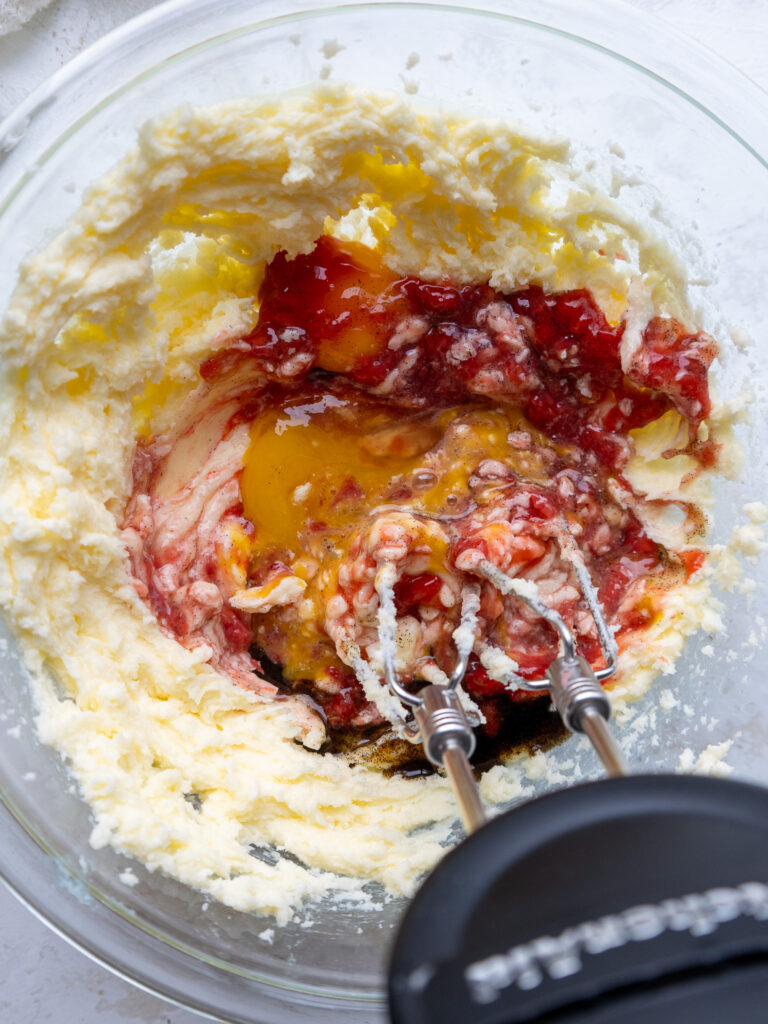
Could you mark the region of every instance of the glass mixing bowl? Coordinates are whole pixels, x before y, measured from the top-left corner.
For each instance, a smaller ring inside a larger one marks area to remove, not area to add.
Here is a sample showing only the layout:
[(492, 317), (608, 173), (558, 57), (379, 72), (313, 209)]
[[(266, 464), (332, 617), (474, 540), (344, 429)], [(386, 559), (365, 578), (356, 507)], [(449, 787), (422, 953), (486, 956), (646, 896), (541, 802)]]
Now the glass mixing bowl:
[[(574, 162), (681, 251), (690, 267), (702, 325), (716, 332), (724, 347), (717, 375), (721, 393), (736, 395), (746, 381), (755, 395), (750, 419), (740, 429), (746, 457), (741, 477), (719, 485), (713, 541), (724, 544), (745, 502), (762, 499), (768, 490), (766, 412), (768, 230), (768, 100), (756, 87), (716, 57), (637, 13), (612, 2), (489, 2), (483, 11), (442, 4), (343, 4), (328, 8), (307, 0), (300, 11), (286, 12), (284, 0), (176, 0), (135, 19), (85, 52), (33, 94), (0, 128), (0, 309), (7, 303), (21, 259), (51, 238), (78, 206), (82, 189), (131, 148), (137, 129), (147, 118), (183, 103), (202, 105), (245, 95), (279, 93), (326, 78), (407, 94), (420, 105), (507, 119), (532, 132), (564, 134), (574, 142)], [(386, 951), (403, 906), (395, 901), (362, 913), (322, 903), (275, 933), (271, 946), (261, 935), (272, 922), (232, 911), (113, 852), (89, 847), (90, 816), (58, 755), (37, 741), (26, 677), (8, 630), (3, 626), (0, 761), (3, 813), (0, 817), (0, 871), (13, 890), (50, 925), (94, 958), (147, 989), (227, 1022), (378, 1021), (385, 1017), (382, 974)], [(689, 642), (672, 684), (680, 705), (664, 715), (656, 705), (661, 684), (645, 698), (642, 713), (657, 716), (655, 729), (637, 730), (637, 716), (618, 735), (638, 769), (675, 769), (689, 751), (731, 738), (728, 759), (740, 776), (768, 783), (768, 701), (760, 667), (768, 657), (764, 561), (748, 568), (757, 588), (724, 595), (726, 633)], [(585, 776), (598, 774), (594, 759), (572, 739), (554, 756), (574, 760)], [(140, 881), (132, 887), (120, 879), (129, 865)]]

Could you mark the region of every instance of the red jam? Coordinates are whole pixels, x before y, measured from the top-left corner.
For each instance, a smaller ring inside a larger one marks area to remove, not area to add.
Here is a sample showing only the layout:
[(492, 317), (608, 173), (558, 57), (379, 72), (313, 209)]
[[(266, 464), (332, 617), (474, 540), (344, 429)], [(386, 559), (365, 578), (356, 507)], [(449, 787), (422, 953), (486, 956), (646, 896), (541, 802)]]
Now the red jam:
[[(592, 531), (608, 529), (604, 521), (583, 511), (608, 505), (606, 480), (619, 477), (633, 449), (630, 433), (674, 409), (688, 422), (690, 442), (685, 450), (704, 465), (713, 460), (714, 448), (697, 440), (698, 428), (711, 411), (706, 374), (716, 349), (707, 335), (690, 333), (674, 320), (656, 317), (646, 326), (640, 349), (622, 366), (623, 323), (611, 325), (586, 289), (550, 294), (534, 285), (506, 294), (485, 285), (453, 286), (395, 274), (365, 247), (323, 236), (310, 253), (291, 259), (279, 252), (268, 266), (259, 293), (259, 315), (255, 328), (234, 346), (209, 358), (200, 369), (205, 380), (212, 381), (241, 361), (254, 366), (261, 378), (274, 381), (273, 402), (286, 395), (294, 402), (335, 380), (402, 411), (403, 422), (429, 411), (476, 405), (484, 409), (515, 407), (556, 446), (568, 446), (568, 458), (552, 455), (552, 478), (572, 475), (572, 487), (519, 483), (525, 492), (524, 516), (531, 524), (563, 515), (583, 525), (579, 543), (586, 550), (595, 539)], [(633, 513), (624, 511), (624, 526), (611, 534), (602, 554), (596, 544), (587, 562), (607, 617), (617, 625), (620, 639), (648, 625), (655, 613), (650, 601), (636, 603), (626, 611), (619, 609), (635, 581), (674, 570), (682, 580), (699, 569), (704, 555), (692, 549), (676, 556), (650, 539)], [(334, 685), (313, 693), (332, 729), (345, 727), (369, 707), (354, 674), (339, 661), (325, 669)], [(487, 715), (486, 731), (493, 735), (512, 705), (531, 696), (524, 691), (510, 692), (491, 678), (473, 654), (464, 685)], [(440, 607), (441, 577), (431, 570), (402, 576), (395, 587), (396, 611), (400, 617)], [(525, 678), (541, 677), (557, 650), (552, 630), (543, 624), (530, 628), (521, 646), (508, 650)], [(353, 465), (329, 508), (362, 501), (363, 491)], [(222, 623), (240, 650), (247, 642), (245, 620), (232, 612), (235, 622)], [(266, 404), (263, 389), (256, 398), (245, 397), (239, 418), (247, 420)], [(267, 617), (258, 641), (264, 651), (271, 636), (279, 653), (279, 628)], [(580, 650), (591, 662), (600, 662), (600, 645), (589, 640)], [(306, 531), (321, 534), (328, 529), (327, 522), (307, 516)], [(262, 565), (252, 566), (252, 580), (268, 573), (279, 549)], [(410, 498), (407, 485), (386, 497), (393, 502)], [(454, 559), (466, 540), (457, 540)]]
[[(707, 336), (689, 334), (675, 321), (655, 317), (645, 329), (644, 361), (624, 375), (619, 349), (625, 325), (611, 326), (586, 289), (547, 295), (538, 285), (505, 295), (484, 284), (456, 287), (393, 274), (365, 247), (322, 236), (311, 253), (291, 259), (279, 252), (268, 266), (259, 294), (259, 320), (247, 341), (250, 357), (269, 372), (303, 357), (300, 377), (317, 368), (340, 374), (367, 388), (378, 387), (415, 349), (418, 353), (393, 401), (400, 403), (428, 402), (432, 407), (453, 405), (476, 398), (478, 370), (489, 365), (505, 377), (505, 387), (497, 396), (517, 401), (530, 422), (554, 439), (576, 444), (593, 453), (606, 468), (617, 469), (627, 457), (621, 439), (675, 407), (690, 423), (692, 436), (710, 411), (707, 372), (716, 350)], [(507, 304), (529, 329), (525, 347), (509, 351), (492, 336), (459, 361), (451, 357), (460, 335), (477, 331), (481, 312), (497, 302)], [(393, 348), (389, 344), (396, 325), (409, 317), (424, 325), (412, 345)], [(226, 352), (210, 358), (200, 370), (207, 380), (215, 376), (230, 357)]]

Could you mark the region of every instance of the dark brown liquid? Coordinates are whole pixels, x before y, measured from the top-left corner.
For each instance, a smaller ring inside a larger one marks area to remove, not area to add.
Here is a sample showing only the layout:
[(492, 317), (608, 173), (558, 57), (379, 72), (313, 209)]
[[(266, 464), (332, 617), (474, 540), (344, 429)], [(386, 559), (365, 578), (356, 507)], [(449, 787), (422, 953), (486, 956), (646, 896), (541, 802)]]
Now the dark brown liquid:
[[(551, 749), (567, 737), (568, 731), (553, 708), (547, 696), (513, 703), (502, 722), (498, 735), (490, 737), (480, 728), (476, 730), (477, 746), (471, 763), (478, 773), (522, 753), (532, 754)], [(383, 725), (367, 730), (328, 730), (328, 739), (319, 752), (342, 756), (353, 766), (359, 765), (379, 770), (386, 776), (399, 775), (410, 779), (434, 774), (436, 769), (424, 756), (420, 744), (414, 744), (394, 736), (389, 726)], [(285, 693), (304, 693), (311, 696), (311, 687), (289, 686), (283, 678), (280, 666), (270, 660), (255, 644), (250, 653), (260, 662), (262, 675), (274, 683)]]
[[(489, 737), (480, 729), (476, 730), (477, 747), (471, 762), (478, 773), (522, 753), (531, 754), (554, 747), (567, 737), (568, 732), (546, 696), (514, 704), (505, 719), (497, 736)], [(365, 735), (352, 731), (339, 731), (331, 733), (323, 751), (343, 756), (352, 765), (361, 765), (380, 770), (386, 776), (398, 775), (410, 778), (432, 775), (436, 770), (423, 755), (421, 746), (393, 736), (388, 727), (381, 727)]]

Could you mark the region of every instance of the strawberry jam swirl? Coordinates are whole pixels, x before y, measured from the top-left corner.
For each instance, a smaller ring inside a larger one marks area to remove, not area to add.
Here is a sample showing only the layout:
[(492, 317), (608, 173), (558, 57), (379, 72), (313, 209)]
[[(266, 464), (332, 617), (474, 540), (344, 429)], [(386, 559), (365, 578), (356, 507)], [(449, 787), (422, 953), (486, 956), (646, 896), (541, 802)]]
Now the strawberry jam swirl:
[(677, 501), (689, 535), (679, 551), (664, 547), (645, 532), (644, 512), (661, 503), (634, 492), (623, 472), (635, 451), (632, 432), (674, 412), (683, 441), (665, 457), (686, 453), (695, 473), (716, 463), (718, 446), (708, 436), (708, 369), (717, 352), (713, 339), (665, 316), (651, 319), (630, 346), (623, 323), (611, 325), (586, 289), (547, 295), (538, 285), (504, 294), (483, 283), (460, 287), (397, 274), (365, 246), (322, 237), (307, 255), (277, 254), (267, 268), (258, 296), (258, 319), (249, 334), (228, 341), (200, 366), (201, 380), (172, 431), (138, 445), (123, 529), (134, 584), (166, 632), (239, 684), (267, 698), (291, 702), (304, 743), (317, 749), (339, 729), (374, 736), (388, 723), (350, 651), (357, 651), (375, 677), (379, 669), (377, 568), (388, 562), (396, 569), (398, 671), (405, 683), (451, 672), (463, 588), (480, 584), (478, 635), (463, 686), (483, 714), (486, 734), (496, 735), (528, 694), (518, 681), (541, 677), (558, 650), (555, 633), (514, 596), (503, 597), (475, 572), (486, 558), (510, 575), (531, 581), (574, 631), (580, 653), (596, 667), (603, 665), (595, 627), (561, 543), (564, 529), (574, 538), (621, 650), (636, 641), (661, 613), (665, 592), (698, 571), (705, 555), (694, 544), (702, 520), (695, 507)]

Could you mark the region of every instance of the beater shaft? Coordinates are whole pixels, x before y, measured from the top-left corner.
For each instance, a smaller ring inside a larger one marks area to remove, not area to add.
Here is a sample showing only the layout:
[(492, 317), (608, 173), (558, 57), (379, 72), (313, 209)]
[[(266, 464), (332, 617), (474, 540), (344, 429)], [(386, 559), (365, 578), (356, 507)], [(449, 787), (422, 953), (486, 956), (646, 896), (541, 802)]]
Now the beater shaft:
[(582, 733), (587, 736), (609, 775), (614, 776), (627, 774), (627, 770), (623, 757), (607, 724), (611, 714), (611, 706), (608, 697), (590, 666), (583, 657), (563, 655), (554, 660), (546, 672), (552, 700), (564, 724), (572, 731)]
[(466, 833), (470, 834), (475, 831), (485, 823), (486, 817), (476, 781), (473, 774), (471, 766), (466, 754), (459, 746), (449, 745), (445, 750), (443, 756), (443, 766), (451, 784), (459, 806), (462, 822)]
[(609, 777), (620, 777), (628, 774), (628, 768), (622, 753), (605, 719), (598, 711), (592, 708), (586, 708), (581, 716), (580, 730), (587, 736), (600, 759)]
[(414, 721), (406, 733), (410, 738), (421, 742), (428, 760), (437, 767), (444, 768), (459, 805), (462, 821), (468, 834), (473, 832), (485, 822), (485, 814), (469, 759), (474, 751), (476, 742), (473, 730), (453, 688), (440, 685), (428, 685), (419, 692), (420, 703), (414, 709)]

